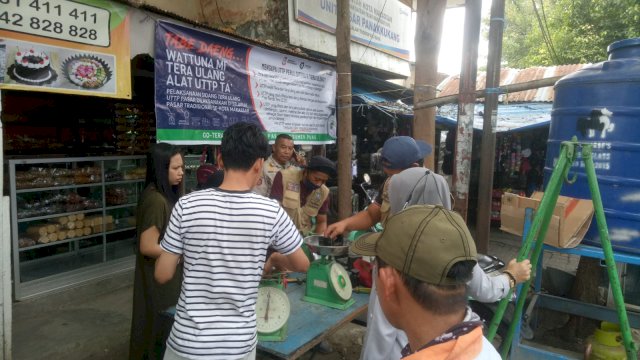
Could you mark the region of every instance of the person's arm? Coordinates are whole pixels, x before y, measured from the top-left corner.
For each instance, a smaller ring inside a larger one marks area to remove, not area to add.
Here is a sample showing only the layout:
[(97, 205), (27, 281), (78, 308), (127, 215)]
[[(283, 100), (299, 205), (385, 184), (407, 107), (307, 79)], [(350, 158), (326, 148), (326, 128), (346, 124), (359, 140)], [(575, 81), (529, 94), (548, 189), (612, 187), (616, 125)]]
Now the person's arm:
[(154, 272), (155, 279), (158, 283), (163, 284), (171, 280), (175, 274), (177, 266), (183, 253), (183, 241), (181, 238), (180, 233), (182, 214), (182, 204), (179, 200), (171, 212), (170, 219), (163, 238), (160, 244), (161, 252), (160, 256), (156, 260)]
[(277, 252), (270, 255), (268, 259), (265, 263), (265, 269), (264, 274), (268, 274), (272, 272), (272, 270), (281, 271), (306, 272), (310, 264), (309, 260), (302, 249), (303, 248), (299, 248), (287, 256)]
[(291, 160), (293, 164), (294, 164), (299, 167), (303, 167), (304, 168), (307, 164), (306, 158), (300, 154), (294, 149)]
[(154, 276), (156, 281), (160, 284), (164, 284), (171, 280), (175, 274), (177, 266), (180, 260), (180, 255), (161, 250), (161, 254), (156, 261), (155, 266)]
[(143, 255), (154, 259), (159, 257), (162, 251), (159, 244), (160, 240), (161, 232), (167, 222), (168, 214), (165, 212), (168, 210), (166, 200), (159, 192), (145, 190), (137, 211), (140, 215), (137, 226), (140, 232), (140, 236), (138, 240), (139, 251)]
[[(277, 216), (272, 235), (273, 241), (271, 245), (276, 252), (271, 255), (271, 262), (267, 261), (264, 266), (271, 266), (275, 263), (279, 263), (285, 268), (292, 271), (306, 272), (309, 266), (309, 261), (301, 247), (303, 240), (299, 232), (296, 228), (294, 224), (284, 210), (280, 206)], [(264, 268), (268, 272), (270, 268)]]
[(162, 250), (159, 244), (160, 232), (157, 227), (154, 225), (141, 232), (139, 244), (140, 253), (148, 257), (153, 258), (158, 258), (162, 252)]
[(348, 231), (361, 230), (365, 230), (379, 222), (381, 217), (380, 207), (377, 203), (373, 203), (368, 206), (366, 210), (361, 211), (350, 217), (329, 225), (325, 231), (324, 236), (334, 238)]
[(325, 231), (327, 227), (327, 220), (328, 218), (326, 214), (319, 214), (316, 216), (316, 220), (315, 233), (318, 234), (324, 234)]
[(290, 266), (289, 268), (293, 271), (300, 272), (307, 272), (310, 265), (309, 259), (307, 257), (302, 248), (299, 248), (292, 253), (286, 256)]
[(477, 301), (488, 303), (494, 302), (506, 297), (510, 289), (509, 278), (505, 275), (490, 276), (485, 273), (480, 266), (476, 264), (473, 269), (472, 278), (467, 284), (467, 294)]
[[(510, 289), (510, 277), (506, 274), (502, 274), (495, 276), (488, 276), (477, 263), (473, 270), (472, 278), (467, 284), (467, 294), (476, 300), (482, 302), (494, 302), (506, 297)], [(511, 273), (516, 279), (516, 285), (528, 280), (531, 272), (531, 265), (529, 260), (525, 260), (518, 262), (513, 258), (509, 263), (505, 271)]]
[(530, 279), (532, 266), (529, 259), (525, 259), (521, 262), (517, 262), (516, 259), (511, 259), (506, 268), (503, 272), (505, 273), (509, 273), (515, 278), (516, 284), (522, 283)]

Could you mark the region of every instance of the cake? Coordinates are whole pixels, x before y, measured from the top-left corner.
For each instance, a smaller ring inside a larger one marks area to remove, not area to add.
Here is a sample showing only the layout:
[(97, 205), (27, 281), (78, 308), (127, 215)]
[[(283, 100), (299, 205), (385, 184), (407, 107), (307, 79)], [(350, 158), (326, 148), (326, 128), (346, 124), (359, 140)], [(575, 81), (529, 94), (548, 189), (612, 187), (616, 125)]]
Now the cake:
[(76, 55), (65, 60), (63, 67), (67, 79), (73, 84), (80, 87), (88, 89), (96, 89), (101, 87), (108, 82), (112, 75), (106, 62), (98, 57), (87, 55)]
[(14, 62), (13, 72), (18, 81), (26, 83), (40, 83), (48, 80), (52, 77), (51, 64), (49, 56), (45, 52), (32, 49), (25, 51), (18, 51), (15, 56), (15, 64)]

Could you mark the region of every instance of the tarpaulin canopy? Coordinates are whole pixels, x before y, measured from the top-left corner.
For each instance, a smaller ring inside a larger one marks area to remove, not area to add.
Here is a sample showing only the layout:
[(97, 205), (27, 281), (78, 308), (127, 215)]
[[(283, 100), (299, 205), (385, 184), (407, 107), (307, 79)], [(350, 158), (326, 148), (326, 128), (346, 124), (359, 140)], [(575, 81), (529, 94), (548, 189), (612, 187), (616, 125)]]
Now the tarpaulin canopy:
[[(551, 103), (516, 103), (512, 104), (498, 104), (496, 132), (519, 131), (524, 131), (535, 128), (547, 126), (550, 125), (552, 105)], [(447, 104), (442, 106), (438, 109), (438, 113), (443, 120), (447, 122), (447, 126), (455, 127), (457, 123), (456, 121), (457, 113), (457, 104)], [(483, 128), (483, 116), (484, 104), (476, 104), (475, 109), (474, 123), (473, 128), (481, 131)]]
[[(354, 106), (373, 106), (393, 117), (403, 118), (408, 117), (413, 117), (413, 91), (409, 89), (390, 82), (365, 75), (354, 75), (352, 89)], [(498, 115), (496, 132), (517, 131), (524, 131), (530, 129), (550, 125), (552, 103), (527, 102), (527, 103), (498, 104)], [(457, 104), (453, 103), (438, 107), (436, 118), (436, 124), (448, 127), (455, 127), (457, 123)], [(482, 130), (484, 104), (475, 104), (474, 130)]]

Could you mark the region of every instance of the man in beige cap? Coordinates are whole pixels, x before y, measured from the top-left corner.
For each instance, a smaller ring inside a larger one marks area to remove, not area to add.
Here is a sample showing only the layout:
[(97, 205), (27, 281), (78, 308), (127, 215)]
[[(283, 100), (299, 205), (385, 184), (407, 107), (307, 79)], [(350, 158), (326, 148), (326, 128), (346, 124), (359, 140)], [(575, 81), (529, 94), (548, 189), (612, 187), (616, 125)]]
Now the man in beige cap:
[(475, 244), (463, 220), (459, 215), (440, 206), (428, 205), (414, 205), (388, 218), (383, 232), (363, 235), (350, 247), (354, 253), (367, 256), (375, 256), (376, 264), (374, 269), (377, 285), (377, 292), (383, 312), (391, 324), (407, 333), (408, 343), (402, 352), (403, 358), (408, 360), (431, 359), (500, 359), (499, 354), (482, 333), (482, 321), (467, 305), (466, 284), (471, 277), (476, 261), (476, 251)]

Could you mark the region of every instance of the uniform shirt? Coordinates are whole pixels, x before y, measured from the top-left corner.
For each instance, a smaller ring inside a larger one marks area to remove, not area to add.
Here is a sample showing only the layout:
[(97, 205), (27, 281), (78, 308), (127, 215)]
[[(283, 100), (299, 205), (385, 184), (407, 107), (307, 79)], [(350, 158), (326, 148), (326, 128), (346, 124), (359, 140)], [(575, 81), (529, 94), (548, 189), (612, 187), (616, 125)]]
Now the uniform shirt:
[(273, 182), (274, 178), (279, 171), (287, 168), (293, 165), (289, 160), (284, 165), (280, 165), (274, 158), (272, 153), (267, 159), (264, 163), (262, 171), (262, 175), (254, 189), (254, 192), (265, 197), (269, 197)]
[(179, 355), (191, 359), (240, 359), (256, 347), (257, 340), (255, 307), (259, 282), (263, 271), (267, 248), (271, 247), (284, 255), (291, 254), (301, 246), (302, 238), (283, 208), (275, 201), (250, 192), (226, 191), (214, 188), (194, 192), (181, 198), (173, 209), (161, 246), (165, 251), (183, 256), (184, 275), (180, 297), (176, 309), (175, 321), (167, 345)]
[[(270, 198), (274, 199), (281, 203), (283, 199), (283, 195), (284, 191), (283, 186), (283, 178), (281, 173), (278, 173), (273, 180), (272, 191), (271, 189)], [(305, 204), (307, 198), (312, 191), (305, 186), (304, 181), (300, 181), (300, 205), (302, 208)], [(328, 213), (330, 197), (327, 197), (319, 209), (318, 214), (323, 215)]]

